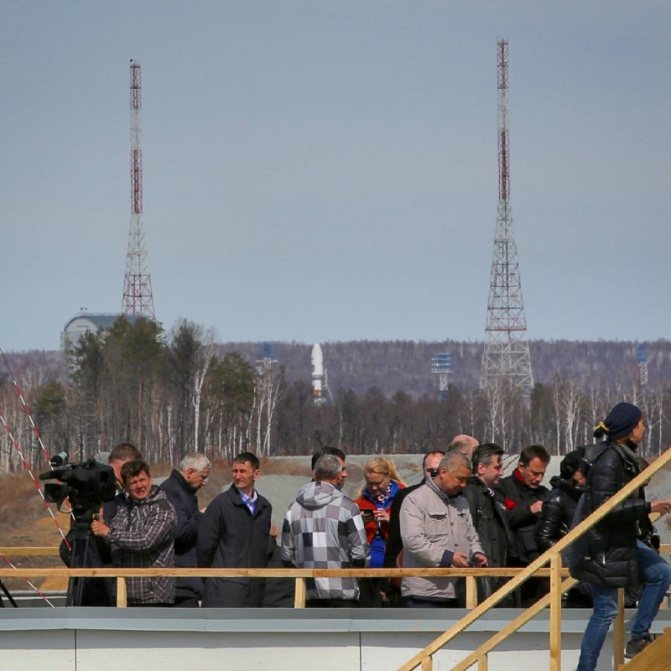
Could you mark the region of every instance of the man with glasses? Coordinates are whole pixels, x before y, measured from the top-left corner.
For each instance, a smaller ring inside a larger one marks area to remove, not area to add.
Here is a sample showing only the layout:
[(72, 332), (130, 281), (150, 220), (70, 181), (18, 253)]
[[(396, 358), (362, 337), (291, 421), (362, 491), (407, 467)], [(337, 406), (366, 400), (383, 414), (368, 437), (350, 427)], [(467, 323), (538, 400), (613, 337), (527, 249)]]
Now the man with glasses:
[(422, 480), (418, 483), (401, 490), (394, 498), (389, 515), (389, 533), (385, 549), (384, 568), (397, 568), (396, 560), (399, 554), (403, 548), (403, 544), (400, 531), (400, 516), (401, 506), (406, 496), (424, 484), (429, 479), (437, 476), (441, 459), (445, 456), (445, 452), (441, 450), (432, 450), (425, 453), (422, 463)]
[[(206, 484), (211, 468), (210, 460), (202, 454), (194, 453), (185, 455), (179, 465), (179, 470), (173, 469), (170, 475), (160, 486), (175, 509), (177, 517), (177, 527), (175, 539), (175, 567), (196, 568), (197, 564), (196, 550), (198, 531), (202, 516), (196, 495), (199, 489)], [(180, 607), (198, 607), (202, 597), (203, 583), (201, 578), (192, 578), (182, 577), (176, 579), (176, 589), (175, 606)]]

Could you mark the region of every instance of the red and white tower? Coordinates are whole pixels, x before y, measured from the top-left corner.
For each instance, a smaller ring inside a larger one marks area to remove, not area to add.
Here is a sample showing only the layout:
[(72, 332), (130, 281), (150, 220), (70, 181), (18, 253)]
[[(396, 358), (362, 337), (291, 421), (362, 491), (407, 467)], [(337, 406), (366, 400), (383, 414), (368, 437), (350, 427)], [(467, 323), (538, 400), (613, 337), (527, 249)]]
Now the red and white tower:
[(498, 60), (498, 137), (499, 198), (497, 222), (491, 271), (486, 330), (487, 338), (485, 344), (481, 372), (480, 387), (484, 389), (492, 384), (504, 381), (529, 391), (534, 387), (528, 343), (526, 339), (526, 322), (516, 244), (512, 229), (512, 219), (509, 200), (510, 196), (509, 136), (507, 120), (508, 112), (508, 42), (500, 39), (497, 44)]
[(145, 247), (142, 219), (142, 160), (141, 137), (141, 64), (131, 59), (130, 66), (130, 114), (131, 136), (130, 159), (131, 183), (131, 217), (129, 233), (122, 305), (122, 313), (129, 316), (142, 316), (155, 319), (151, 277), (147, 270), (147, 255)]

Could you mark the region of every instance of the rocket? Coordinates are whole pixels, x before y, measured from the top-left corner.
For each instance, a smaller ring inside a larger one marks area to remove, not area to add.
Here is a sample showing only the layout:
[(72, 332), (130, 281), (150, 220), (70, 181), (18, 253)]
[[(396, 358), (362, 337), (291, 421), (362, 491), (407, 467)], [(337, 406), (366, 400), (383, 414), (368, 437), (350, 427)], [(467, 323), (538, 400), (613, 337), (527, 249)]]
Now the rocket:
[(312, 394), (314, 399), (321, 399), (324, 380), (324, 375), (323, 356), (321, 347), (319, 343), (313, 345), (311, 352), (311, 363), (312, 371), (311, 375), (312, 383)]

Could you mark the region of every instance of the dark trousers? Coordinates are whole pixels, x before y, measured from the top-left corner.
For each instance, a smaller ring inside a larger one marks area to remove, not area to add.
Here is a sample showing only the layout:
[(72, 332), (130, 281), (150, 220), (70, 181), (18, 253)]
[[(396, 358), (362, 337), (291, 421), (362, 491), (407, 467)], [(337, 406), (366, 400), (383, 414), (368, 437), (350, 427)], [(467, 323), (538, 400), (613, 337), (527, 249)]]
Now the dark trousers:
[(424, 598), (411, 596), (404, 598), (404, 606), (408, 608), (459, 608), (459, 600), (455, 598), (438, 599)]
[(339, 599), (306, 599), (306, 608), (358, 608), (359, 604), (357, 600)]

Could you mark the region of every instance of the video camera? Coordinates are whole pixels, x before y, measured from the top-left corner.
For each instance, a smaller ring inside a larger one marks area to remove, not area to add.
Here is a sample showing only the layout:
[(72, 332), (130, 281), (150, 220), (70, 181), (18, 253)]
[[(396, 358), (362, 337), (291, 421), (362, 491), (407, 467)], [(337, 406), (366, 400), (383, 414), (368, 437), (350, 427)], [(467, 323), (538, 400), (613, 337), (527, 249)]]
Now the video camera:
[(77, 464), (69, 464), (68, 459), (68, 453), (64, 451), (51, 458), (50, 463), (52, 470), (39, 475), (39, 480), (47, 480), (54, 479), (61, 482), (55, 483), (48, 483), (44, 485), (44, 491), (45, 499), (49, 502), (56, 503), (59, 509), (67, 497), (76, 520), (92, 518), (93, 514), (97, 513), (102, 503), (112, 500), (116, 494), (116, 481), (113, 469), (109, 466), (101, 464), (92, 459), (87, 460)]

